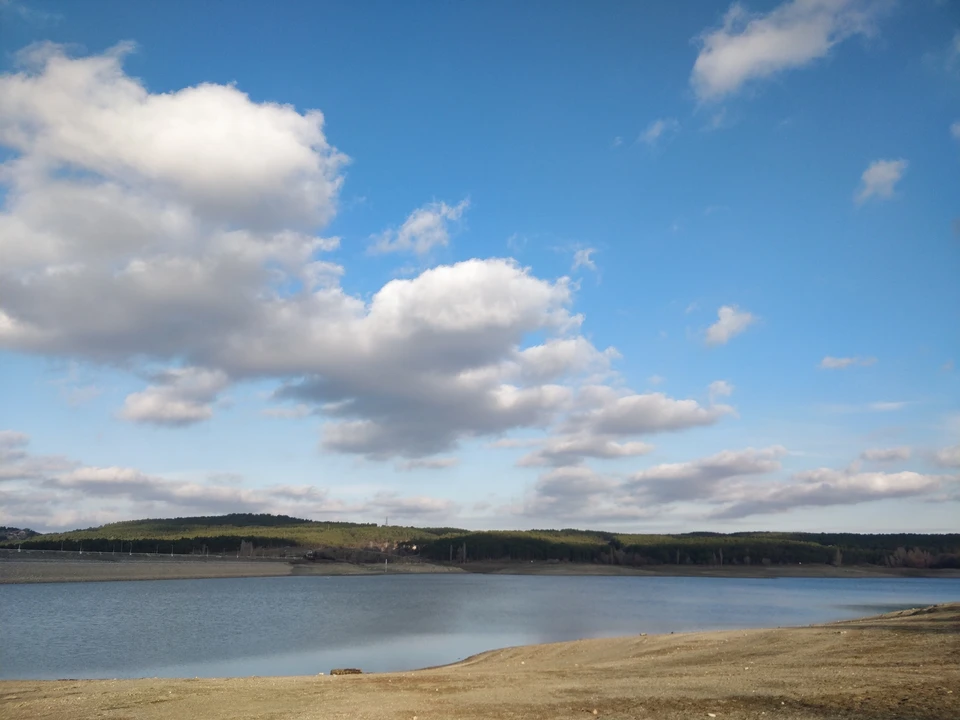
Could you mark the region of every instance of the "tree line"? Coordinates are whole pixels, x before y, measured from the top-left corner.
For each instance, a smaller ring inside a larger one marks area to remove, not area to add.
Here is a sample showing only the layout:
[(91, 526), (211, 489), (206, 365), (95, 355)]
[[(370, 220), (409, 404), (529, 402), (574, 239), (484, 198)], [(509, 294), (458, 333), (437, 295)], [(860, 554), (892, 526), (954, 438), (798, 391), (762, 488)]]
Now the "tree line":
[(582, 533), (593, 542), (567, 536), (550, 537), (549, 531), (465, 533), (425, 542), (418, 549), (425, 559), (436, 561), (450, 560), (451, 553), (463, 558), (462, 546), (466, 545), (466, 561), (544, 561), (581, 562), (637, 566), (670, 564), (691, 565), (812, 564), (869, 564), (895, 567), (946, 568), (960, 567), (960, 535), (873, 534), (739, 533), (728, 535), (713, 533), (695, 533), (680, 535), (646, 536), (647, 542), (630, 542), (630, 536), (620, 536), (608, 533)]

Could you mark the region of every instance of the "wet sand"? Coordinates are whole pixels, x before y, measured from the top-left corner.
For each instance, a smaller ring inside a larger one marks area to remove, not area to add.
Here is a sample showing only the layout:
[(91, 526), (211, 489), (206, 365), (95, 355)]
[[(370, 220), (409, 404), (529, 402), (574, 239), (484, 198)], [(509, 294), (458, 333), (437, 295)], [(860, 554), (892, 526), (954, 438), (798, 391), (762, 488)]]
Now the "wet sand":
[(23, 720), (108, 718), (180, 719), (341, 719), (441, 720), (599, 718), (644, 718), (668, 720), (683, 718), (847, 718), (941, 720), (960, 718), (960, 603), (822, 626), (591, 640), (492, 651), (450, 666), (407, 673), (330, 677), (249, 678), (216, 680), (0, 681), (0, 716)]

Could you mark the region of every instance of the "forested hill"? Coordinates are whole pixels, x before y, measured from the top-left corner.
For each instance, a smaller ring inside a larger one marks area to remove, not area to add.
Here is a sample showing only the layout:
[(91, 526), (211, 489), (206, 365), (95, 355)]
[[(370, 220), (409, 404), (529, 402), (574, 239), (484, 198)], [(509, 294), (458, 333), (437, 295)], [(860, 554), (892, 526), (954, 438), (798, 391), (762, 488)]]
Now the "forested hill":
[(960, 567), (960, 534), (889, 534), (749, 532), (726, 534), (701, 532), (667, 535), (645, 535), (569, 529), (549, 530), (475, 532), (454, 528), (424, 528), (341, 522), (317, 522), (292, 517), (261, 514), (234, 514), (219, 516), (137, 520), (62, 533), (41, 534), (0, 543), (7, 546), (20, 544), (24, 549), (105, 550), (123, 549), (138, 552), (212, 553), (238, 551), (245, 540), (260, 549), (293, 548), (372, 548), (393, 553), (418, 555), (427, 560), (464, 562), (494, 560), (583, 562), (630, 565), (686, 564), (709, 565), (778, 564), (812, 563), (821, 564), (870, 564), (903, 567)]

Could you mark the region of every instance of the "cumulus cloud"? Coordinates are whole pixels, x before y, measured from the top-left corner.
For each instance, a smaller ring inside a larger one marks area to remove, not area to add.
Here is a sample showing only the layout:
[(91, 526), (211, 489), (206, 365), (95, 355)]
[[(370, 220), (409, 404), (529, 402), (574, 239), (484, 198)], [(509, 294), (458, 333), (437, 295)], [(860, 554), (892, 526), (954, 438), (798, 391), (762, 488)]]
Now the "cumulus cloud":
[(585, 432), (595, 436), (631, 436), (673, 431), (715, 424), (724, 416), (735, 413), (733, 408), (725, 405), (703, 406), (691, 399), (678, 400), (661, 393), (643, 393), (621, 392), (605, 386), (586, 386), (578, 395), (579, 408), (570, 414), (565, 423), (567, 433)]
[(578, 435), (568, 435), (546, 438), (540, 448), (522, 457), (517, 464), (521, 466), (565, 466), (579, 464), (584, 458), (609, 459), (638, 456), (646, 454), (653, 450), (653, 445), (639, 441), (619, 442), (609, 436), (602, 436), (585, 433)]
[(674, 118), (663, 118), (652, 121), (640, 135), (638, 141), (646, 144), (650, 146), (655, 146), (661, 141), (678, 132), (680, 128), (680, 123)]
[(558, 518), (582, 518), (597, 514), (597, 506), (609, 505), (605, 497), (614, 493), (618, 484), (614, 479), (605, 477), (586, 467), (561, 467), (546, 472), (538, 479), (531, 496), (523, 506), (522, 513), (531, 516)]
[(553, 338), (541, 344), (529, 347), (516, 353), (514, 361), (517, 374), (528, 381), (543, 381), (554, 380), (573, 374), (595, 373), (601, 374), (609, 369), (611, 362), (620, 358), (619, 352), (614, 347), (609, 347), (603, 351), (598, 351), (591, 343), (581, 336), (570, 338)]
[(453, 207), (443, 202), (433, 202), (413, 211), (399, 229), (386, 231), (375, 238), (376, 242), (371, 248), (372, 253), (412, 252), (418, 255), (423, 255), (435, 247), (448, 245), (450, 237), (449, 223), (460, 220), (464, 212), (469, 206), (469, 200), (465, 199)]
[(632, 475), (625, 484), (625, 488), (643, 502), (656, 504), (687, 500), (693, 501), (712, 498), (723, 481), (743, 476), (769, 473), (781, 469), (779, 459), (786, 454), (786, 449), (780, 445), (762, 449), (749, 448), (739, 451), (724, 451), (712, 456), (693, 461), (658, 465)]
[(597, 252), (595, 248), (583, 248), (575, 251), (572, 268), (573, 272), (582, 267), (587, 268), (596, 272), (597, 268), (595, 261), (590, 257)]
[[(43, 479), (54, 473), (67, 471), (76, 467), (77, 463), (59, 456), (47, 456), (28, 453), (29, 436), (20, 432), (9, 430), (0, 430), (0, 482), (9, 481), (30, 481)], [(0, 508), (4, 503), (0, 502)]]
[[(582, 317), (571, 311), (574, 287), (568, 278), (540, 279), (510, 259), (474, 259), (389, 282), (367, 298), (350, 294), (339, 284), (345, 268), (323, 256), (336, 250), (340, 241), (317, 233), (335, 213), (346, 158), (326, 140), (321, 112), (253, 101), (234, 86), (205, 84), (164, 94), (151, 93), (122, 69), (125, 46), (95, 57), (70, 58), (56, 45), (31, 48), (21, 71), (0, 77), (0, 143), (15, 153), (3, 166), (0, 228), (0, 349), (127, 367), (142, 375), (166, 366), (144, 390), (128, 396), (120, 415), (134, 421), (184, 425), (211, 417), (217, 395), (231, 383), (252, 380), (277, 382), (277, 398), (292, 401), (296, 410), (266, 410), (273, 415), (316, 413), (325, 416), (323, 447), (380, 458), (419, 457), (451, 449), (462, 438), (551, 425), (570, 404), (576, 374), (606, 372), (617, 351), (596, 349), (578, 333)], [(448, 241), (448, 224), (462, 217), (467, 200), (453, 206), (435, 202), (420, 209), (386, 239), (385, 249), (420, 252)]]
[(908, 166), (907, 160), (903, 159), (895, 160), (878, 160), (871, 163), (861, 176), (861, 185), (856, 197), (857, 203), (863, 203), (871, 198), (888, 199), (893, 197), (896, 184), (900, 181)]
[(888, 3), (872, 0), (791, 0), (776, 7), (768, 13), (751, 13), (739, 2), (732, 5), (724, 16), (721, 27), (706, 31), (700, 37), (701, 47), (691, 75), (691, 84), (700, 101), (716, 101), (736, 92), (747, 83), (769, 78), (787, 70), (799, 68), (828, 55), (831, 49), (846, 39), (856, 35), (868, 35), (875, 32), (876, 20)]
[[(861, 471), (858, 462), (842, 470), (820, 468), (796, 473), (785, 479), (762, 477), (780, 473), (787, 449), (778, 445), (760, 449), (726, 450), (708, 457), (685, 462), (660, 464), (621, 479), (600, 474), (591, 468), (581, 465), (554, 468), (542, 474), (520, 510), (520, 514), (565, 519), (576, 517), (622, 521), (663, 515), (691, 505), (706, 508), (708, 518), (726, 519), (785, 512), (796, 508), (851, 505), (893, 498), (931, 498), (959, 479), (955, 476), (931, 475), (908, 471), (894, 473)], [(960, 466), (960, 455), (954, 460)]]
[(756, 316), (746, 311), (741, 311), (735, 306), (721, 306), (718, 311), (718, 320), (706, 330), (706, 343), (712, 346), (725, 344), (732, 338), (740, 334), (757, 321)]
[(213, 413), (211, 404), (222, 390), (227, 387), (229, 380), (223, 371), (192, 367), (164, 371), (155, 378), (156, 383), (141, 391), (128, 396), (120, 413), (123, 418), (134, 422), (178, 426), (193, 424), (210, 418)]
[(907, 471), (896, 473), (862, 473), (853, 468), (848, 470), (820, 469), (794, 474), (793, 482), (761, 487), (752, 486), (738, 489), (739, 498), (712, 515), (718, 518), (738, 518), (750, 515), (784, 512), (800, 507), (819, 506), (850, 505), (893, 498), (916, 497), (929, 494), (941, 488), (946, 478)]
[(141, 83), (122, 72), (122, 59), (133, 47), (127, 42), (99, 56), (67, 58), (59, 45), (35, 44), (19, 55), (24, 71), (0, 78), (0, 142), (19, 152), (32, 173), (20, 172), (18, 181), (49, 180), (48, 171), (66, 165), (120, 181), (134, 178), (141, 189), (165, 199), (187, 201), (193, 212), (213, 220), (253, 224), (262, 229), (284, 229), (293, 217), (310, 225), (322, 224), (332, 216), (346, 158), (329, 145), (323, 133), (323, 116), (318, 110), (300, 114), (291, 107), (272, 103), (255, 103), (234, 86), (205, 84), (170, 93), (150, 94)]
[(910, 458), (912, 453), (910, 447), (895, 447), (893, 448), (879, 448), (867, 449), (860, 454), (861, 459), (872, 462), (892, 462), (906, 460)]
[(719, 380), (710, 383), (708, 390), (711, 403), (715, 402), (716, 399), (720, 397), (727, 397), (733, 394), (734, 386), (730, 383), (723, 380)]
[(953, 467), (960, 468), (960, 445), (951, 446), (943, 448), (936, 452), (934, 457), (937, 464), (943, 467)]
[(875, 364), (878, 360), (874, 357), (839, 357), (825, 356), (821, 361), (819, 367), (822, 369), (843, 369), (855, 366), (859, 366), (866, 367)]

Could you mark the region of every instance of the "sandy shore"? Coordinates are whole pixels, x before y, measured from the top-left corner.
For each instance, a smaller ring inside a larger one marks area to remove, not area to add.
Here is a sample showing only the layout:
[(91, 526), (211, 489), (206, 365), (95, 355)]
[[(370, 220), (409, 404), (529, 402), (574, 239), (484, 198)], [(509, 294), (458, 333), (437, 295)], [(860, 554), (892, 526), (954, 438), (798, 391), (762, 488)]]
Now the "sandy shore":
[[(383, 566), (365, 566), (342, 563), (293, 564), (282, 561), (205, 560), (201, 561), (154, 560), (116, 562), (92, 560), (34, 560), (30, 561), (0, 560), (0, 584), (59, 582), (76, 582), (258, 577), (314, 575), (361, 575), (384, 574)], [(386, 572), (393, 574), (463, 572), (459, 569), (425, 564), (396, 564), (387, 566)]]
[(941, 720), (960, 718), (960, 607), (959, 603), (810, 628), (718, 632), (581, 641), (492, 651), (451, 666), (406, 673), (333, 677), (104, 681), (0, 682), (0, 716), (21, 720), (108, 718), (180, 719), (404, 719), (408, 720), (506, 718), (541, 720), (565, 718), (643, 718), (669, 720), (684, 718), (847, 718)]
[(960, 570), (923, 570), (867, 566), (793, 565), (712, 567), (692, 565), (662, 565), (642, 568), (584, 563), (511, 563), (481, 562), (456, 565), (421, 563), (378, 565), (356, 565), (348, 563), (292, 563), (279, 560), (187, 560), (144, 557), (140, 559), (118, 558), (105, 554), (81, 559), (21, 559), (0, 556), (0, 584), (50, 582), (101, 582), (111, 580), (176, 580), (237, 577), (281, 577), (305, 575), (368, 575), (424, 573), (476, 573), (498, 575), (570, 575), (661, 577), (737, 577), (741, 578), (818, 577), (860, 578), (873, 577), (960, 577)]
[(960, 570), (922, 570), (865, 566), (834, 567), (825, 565), (761, 566), (727, 566), (723, 567), (662, 565), (642, 568), (593, 564), (568, 563), (480, 562), (457, 565), (423, 563), (415, 564), (391, 564), (387, 566), (340, 563), (294, 563), (279, 561), (210, 560), (142, 557), (133, 559), (106, 554), (66, 559), (22, 559), (0, 555), (0, 584), (21, 583), (258, 577), (315, 575), (319, 576), (430, 573), (463, 573), (569, 576), (674, 576), (759, 578), (794, 577), (830, 577), (853, 578), (880, 577), (960, 577)]
[(702, 577), (738, 577), (742, 578), (813, 577), (862, 578), (871, 577), (938, 577), (960, 578), (960, 569), (931, 569), (891, 568), (876, 566), (785, 565), (717, 566), (677, 565), (663, 565), (639, 567), (578, 563), (474, 562), (461, 566), (468, 572), (487, 574), (510, 574), (564, 576), (568, 575)]

